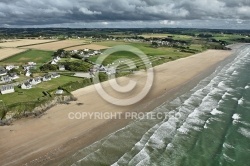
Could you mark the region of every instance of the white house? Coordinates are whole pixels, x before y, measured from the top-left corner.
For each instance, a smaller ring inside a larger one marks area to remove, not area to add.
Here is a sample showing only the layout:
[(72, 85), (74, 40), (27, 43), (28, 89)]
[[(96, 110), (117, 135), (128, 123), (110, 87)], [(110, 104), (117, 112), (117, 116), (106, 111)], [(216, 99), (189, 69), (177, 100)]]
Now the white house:
[(51, 76), (49, 75), (44, 75), (42, 79), (42, 81), (47, 82), (45, 81), (50, 81), (51, 80)]
[(32, 73), (28, 70), (27, 70), (25, 74), (25, 76), (30, 77)]
[(7, 67), (6, 65), (6, 70), (17, 69), (19, 69), (19, 66), (9, 65)]
[(78, 50), (74, 50), (70, 53), (75, 54), (73, 53), (78, 53)]
[(29, 80), (29, 83), (32, 85), (36, 85), (40, 83), (41, 83), (41, 78), (39, 77), (35, 77), (37, 78), (33, 78)]
[(21, 85), (21, 89), (31, 89), (32, 87), (32, 85), (28, 82), (26, 82)]
[(6, 68), (5, 70), (3, 67), (0, 67), (0, 76), (8, 75), (7, 74)]
[(4, 68), (7, 70), (10, 70), (16, 67), (13, 65), (8, 65)]
[(107, 71), (106, 67), (102, 65), (99, 67), (99, 71)]
[(60, 74), (56, 73), (52, 73), (51, 76), (51, 78), (59, 78), (60, 76)]
[(58, 90), (54, 93), (57, 95), (59, 95), (63, 94), (64, 91), (62, 90)]
[(65, 66), (63, 65), (59, 65), (59, 70), (61, 71), (65, 71)]
[(23, 68), (26, 72), (26, 70), (30, 70), (30, 66), (23, 66)]
[(14, 93), (15, 92), (14, 87), (13, 85), (5, 85), (1, 87), (1, 94), (5, 94)]
[(58, 55), (57, 57), (53, 58), (57, 61), (61, 60), (61, 59)]
[(58, 62), (53, 59), (51, 62), (52, 65), (56, 65), (57, 63)]
[(36, 69), (36, 66), (31, 66), (33, 65), (29, 66), (31, 65), (24, 65), (23, 68), (26, 72), (26, 70)]
[(28, 62), (28, 65), (33, 66), (38, 65), (34, 62)]
[(12, 78), (8, 76), (2, 76), (1, 78), (1, 82), (4, 83), (8, 83), (12, 81)]
[(93, 53), (96, 55), (100, 54), (100, 51), (94, 51)]
[(12, 80), (18, 79), (20, 77), (16, 74), (18, 73), (10, 73), (9, 76), (10, 76)]

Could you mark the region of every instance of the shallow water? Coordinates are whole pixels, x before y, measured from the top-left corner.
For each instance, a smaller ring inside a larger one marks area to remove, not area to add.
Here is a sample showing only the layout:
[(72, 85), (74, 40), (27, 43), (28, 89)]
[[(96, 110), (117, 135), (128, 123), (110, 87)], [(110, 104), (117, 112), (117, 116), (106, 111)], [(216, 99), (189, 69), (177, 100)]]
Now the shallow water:
[(72, 156), (63, 164), (84, 165), (111, 165), (116, 166), (120, 165), (157, 166), (216, 166), (222, 166), (226, 165), (241, 166), (249, 165), (250, 149), (250, 51), (250, 46), (246, 46), (237, 51), (237, 58), (228, 64), (222, 67), (210, 76), (200, 82), (195, 88), (181, 96), (170, 102), (165, 103), (153, 110), (155, 112), (163, 112), (169, 115), (165, 118), (159, 119), (143, 119), (135, 121), (133, 123), (86, 148), (81, 150)]

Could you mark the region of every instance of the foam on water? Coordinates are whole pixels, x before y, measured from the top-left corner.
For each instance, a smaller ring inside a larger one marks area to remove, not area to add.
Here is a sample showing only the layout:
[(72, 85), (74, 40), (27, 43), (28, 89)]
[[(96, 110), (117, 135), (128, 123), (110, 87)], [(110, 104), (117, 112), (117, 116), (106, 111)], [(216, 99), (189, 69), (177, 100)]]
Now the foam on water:
[(129, 165), (136, 165), (142, 161), (144, 161), (145, 163), (145, 161), (150, 159), (150, 157), (148, 153), (150, 152), (147, 152), (145, 148), (144, 147), (135, 157), (130, 160)]
[(231, 149), (235, 149), (235, 147), (227, 143), (223, 143), (223, 148)]
[[(155, 155), (160, 161), (161, 154), (164, 162), (163, 164), (171, 163), (173, 165), (179, 162), (181, 166), (184, 158), (193, 159), (195, 158), (189, 152), (197, 147), (198, 153), (194, 153), (196, 157), (200, 153), (207, 153), (210, 151), (206, 151), (206, 140), (216, 141), (210, 146), (214, 146), (221, 140), (216, 140), (219, 135), (223, 136), (222, 138), (228, 139), (229, 138), (223, 135), (224, 131), (227, 135), (226, 127), (230, 128), (232, 126), (242, 135), (250, 139), (250, 131), (245, 121), (243, 112), (239, 112), (238, 110), (243, 108), (238, 106), (233, 110), (223, 108), (230, 104), (236, 104), (238, 100), (238, 105), (247, 104), (247, 98), (243, 97), (239, 100), (239, 92), (245, 90), (242, 88), (240, 89), (234, 85), (235, 81), (241, 74), (240, 67), (244, 67), (247, 62), (249, 49), (243, 49), (232, 63), (230, 63), (223, 67), (210, 77), (203, 80), (194, 88), (189, 92), (177, 98), (171, 102), (167, 102), (153, 111), (156, 112), (168, 112), (168, 118), (164, 119), (149, 127), (146, 132), (141, 135), (138, 135), (139, 139), (129, 148), (131, 150), (126, 150), (121, 157), (106, 166), (112, 164), (113, 166), (124, 165), (159, 165), (154, 163)], [(225, 139), (220, 145), (223, 151), (219, 152), (222, 158), (229, 162), (234, 162), (236, 161), (227, 150), (233, 150), (237, 148), (231, 142)], [(99, 148), (81, 160), (87, 160), (94, 159), (94, 155), (100, 159), (105, 159), (105, 154), (110, 152), (108, 151), (101, 152)], [(115, 148), (112, 141), (105, 141), (100, 148), (104, 148), (111, 147), (117, 151), (123, 149)], [(245, 127), (240, 127), (239, 130), (237, 125), (218, 127), (233, 119), (233, 124), (245, 125)], [(108, 137), (117, 137), (117, 141), (119, 141), (119, 135), (114, 133)], [(246, 89), (249, 89), (249, 85), (244, 84), (240, 86)], [(133, 128), (137, 128), (137, 125), (132, 123)], [(217, 129), (219, 131), (214, 134), (210, 134), (216, 131)], [(216, 153), (221, 148), (216, 148)], [(129, 134), (129, 128), (125, 129)], [(138, 132), (140, 130), (139, 126), (137, 130)], [(137, 131), (131, 134), (137, 134)], [(206, 134), (202, 136), (203, 131)], [(191, 146), (191, 149), (185, 148)], [(210, 154), (207, 156), (211, 156), (215, 154)], [(163, 156), (165, 152), (167, 155)]]
[(246, 88), (244, 89), (250, 89), (250, 86), (248, 85), (244, 87)]
[(224, 114), (224, 113), (220, 111), (215, 108), (215, 109), (212, 110), (211, 114), (214, 115), (219, 115)]
[(223, 154), (225, 160), (231, 163), (231, 162), (235, 162), (236, 161), (228, 156), (229, 155)]
[(242, 134), (244, 136), (250, 139), (250, 129), (247, 129), (242, 127), (240, 128), (239, 128), (238, 132)]
[(226, 92), (222, 97), (222, 99), (226, 99), (228, 96), (232, 96), (230, 93)]
[(235, 71), (231, 74), (234, 76), (240, 74), (236, 71)]
[(232, 117), (233, 120), (240, 120), (241, 118), (239, 114), (234, 114)]
[(240, 98), (242, 99), (238, 100), (238, 105), (243, 105), (244, 103), (244, 98)]
[(183, 134), (188, 134), (189, 130), (183, 126), (180, 126), (182, 127), (178, 129), (179, 132)]

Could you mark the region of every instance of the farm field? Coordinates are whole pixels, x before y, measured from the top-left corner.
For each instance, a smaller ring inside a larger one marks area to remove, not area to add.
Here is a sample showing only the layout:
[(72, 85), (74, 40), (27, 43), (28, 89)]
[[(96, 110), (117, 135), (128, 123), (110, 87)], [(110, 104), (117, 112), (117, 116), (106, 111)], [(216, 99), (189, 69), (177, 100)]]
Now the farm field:
[(37, 39), (17, 39), (15, 40), (8, 40), (4, 42), (0, 43), (0, 47), (17, 47), (29, 45), (44, 43), (56, 41), (54, 40), (47, 40), (41, 39), (43, 40)]
[(128, 42), (120, 41), (99, 41), (101, 42), (96, 42), (95, 44), (104, 46), (111, 47), (118, 45), (124, 45), (128, 44)]
[(188, 40), (192, 40), (194, 37), (186, 35), (182, 35), (170, 34), (158, 34), (156, 33), (152, 34), (148, 33), (149, 34), (147, 34), (138, 35), (145, 38), (166, 38), (171, 36), (174, 40), (185, 40), (183, 41)]
[(92, 44), (87, 44), (89, 45), (84, 45), (80, 46), (72, 47), (66, 49), (64, 49), (68, 51), (73, 50), (80, 50), (85, 49), (98, 50), (102, 50), (107, 49), (110, 47), (100, 45)]
[(158, 33), (160, 34), (156, 33), (145, 33), (147, 34), (138, 35), (145, 38), (165, 38), (172, 35), (168, 34), (164, 34)]
[(35, 50), (27, 50), (27, 51), (20, 53), (14, 56), (8, 58), (2, 61), (1, 64), (21, 64), (29, 62), (44, 63), (45, 63), (52, 59), (53, 52), (49, 51)]
[(29, 46), (28, 46), (24, 48), (35, 49), (42, 50), (57, 51), (58, 49), (62, 49), (71, 47), (79, 45), (84, 44), (84, 41), (82, 40), (62, 40), (64, 41), (59, 41), (55, 42), (42, 44)]
[(8, 58), (19, 53), (26, 51), (26, 49), (12, 48), (1, 48), (0, 51), (0, 61), (6, 58)]
[(102, 45), (112, 47), (118, 45), (127, 45), (132, 46), (140, 50), (146, 54), (147, 55), (163, 55), (178, 56), (187, 55), (185, 54), (189, 55), (191, 54), (187, 53), (179, 52), (176, 48), (164, 47), (155, 48), (151, 46), (152, 45), (145, 43), (131, 42), (127, 42), (109, 41), (105, 41), (101, 42), (98, 42), (97, 41), (98, 45)]

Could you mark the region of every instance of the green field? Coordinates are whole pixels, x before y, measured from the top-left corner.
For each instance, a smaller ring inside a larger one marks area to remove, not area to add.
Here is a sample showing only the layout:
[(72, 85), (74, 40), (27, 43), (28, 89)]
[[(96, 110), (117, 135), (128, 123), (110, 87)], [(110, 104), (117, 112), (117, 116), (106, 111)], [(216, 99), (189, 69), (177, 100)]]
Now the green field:
[(232, 34), (214, 34), (214, 37), (213, 38), (217, 40), (221, 40), (226, 41), (230, 43), (235, 43), (235, 40), (242, 38), (246, 38), (246, 36), (245, 36), (234, 34), (230, 35)]
[(16, 64), (21, 64), (29, 62), (41, 63), (39, 64), (45, 63), (51, 60), (52, 58), (53, 52), (49, 51), (33, 50), (29, 50), (24, 52), (23, 52), (11, 57), (6, 59), (1, 62), (3, 64), (9, 64), (7, 63)]
[(188, 53), (184, 53), (178, 52), (179, 51), (175, 48), (165, 47), (154, 48), (150, 45), (152, 44), (141, 43), (135, 42), (125, 42), (109, 41), (105, 41), (103, 42), (98, 42), (99, 45), (102, 45), (111, 47), (119, 45), (127, 45), (132, 46), (138, 49), (139, 49), (147, 55), (164, 55), (179, 56), (187, 54)]
[(47, 91), (55, 89), (61, 86), (70, 82), (74, 82), (82, 80), (81, 78), (72, 77), (64, 76), (59, 77), (61, 78), (52, 79), (52, 80), (47, 82), (43, 82), (33, 87), (32, 89), (26, 90), (20, 89), (22, 88), (15, 87), (15, 93), (0, 95), (0, 100), (3, 100), (6, 105), (8, 105), (16, 103), (25, 102), (36, 101), (43, 98), (43, 91)]

